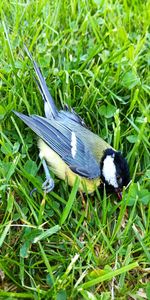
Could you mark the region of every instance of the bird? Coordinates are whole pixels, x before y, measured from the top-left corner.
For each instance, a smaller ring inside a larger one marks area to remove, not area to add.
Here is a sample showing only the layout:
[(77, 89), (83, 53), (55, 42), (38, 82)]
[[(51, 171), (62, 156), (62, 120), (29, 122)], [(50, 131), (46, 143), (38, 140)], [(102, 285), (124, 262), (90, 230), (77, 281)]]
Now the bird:
[(44, 107), (45, 117), (34, 114), (28, 116), (14, 110), (13, 111), (24, 123), (34, 131), (38, 137), (39, 156), (42, 162), (45, 173), (46, 179), (42, 186), (43, 190), (47, 193), (51, 192), (54, 188), (55, 184), (50, 172), (51, 171), (60, 179), (67, 181), (68, 185), (73, 186), (77, 177), (79, 178), (79, 185), (78, 190), (82, 192), (92, 193), (103, 183), (108, 190), (117, 194), (119, 199), (121, 199), (123, 187), (128, 185), (130, 180), (129, 167), (126, 158), (124, 158), (121, 152), (116, 150), (100, 137), (88, 129), (81, 117), (75, 112), (73, 108), (69, 109), (66, 104), (62, 110), (58, 110), (50, 93), (47, 87), (46, 82), (39, 67), (26, 46), (25, 47), (25, 51), (33, 66), (36, 77), (34, 76), (36, 82), (44, 103)]

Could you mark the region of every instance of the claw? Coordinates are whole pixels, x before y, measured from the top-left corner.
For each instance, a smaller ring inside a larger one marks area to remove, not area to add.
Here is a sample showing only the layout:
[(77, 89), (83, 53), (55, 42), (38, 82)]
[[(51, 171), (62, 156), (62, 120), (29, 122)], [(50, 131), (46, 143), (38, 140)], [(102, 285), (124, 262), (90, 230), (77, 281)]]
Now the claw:
[(51, 177), (47, 163), (44, 158), (43, 159), (41, 154), (39, 155), (42, 160), (43, 167), (45, 172), (46, 178), (45, 182), (42, 184), (42, 188), (46, 194), (47, 193), (48, 193), (53, 190), (54, 186), (54, 181)]
[(54, 186), (54, 180), (51, 178), (47, 178), (43, 184), (42, 183), (42, 188), (44, 191), (44, 192), (48, 193), (53, 190)]
[(37, 188), (33, 188), (30, 192), (29, 194), (31, 198), (33, 194), (33, 193), (37, 192)]

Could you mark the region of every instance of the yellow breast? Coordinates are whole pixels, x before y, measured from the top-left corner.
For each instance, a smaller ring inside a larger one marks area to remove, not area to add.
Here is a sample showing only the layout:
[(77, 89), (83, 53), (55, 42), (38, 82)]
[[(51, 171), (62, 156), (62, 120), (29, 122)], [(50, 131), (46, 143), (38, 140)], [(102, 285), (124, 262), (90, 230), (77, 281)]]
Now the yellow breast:
[(51, 149), (43, 140), (39, 139), (38, 142), (38, 146), (40, 150), (40, 157), (43, 157), (47, 162), (50, 167), (50, 170), (59, 178), (63, 180), (67, 180), (68, 184), (71, 186), (73, 186), (77, 175), (80, 180), (79, 189), (79, 190), (83, 191), (87, 191), (88, 193), (92, 193), (96, 188), (96, 187), (100, 185), (101, 181), (100, 178), (96, 178), (91, 180), (84, 177), (82, 177), (74, 173), (69, 167), (61, 158), (58, 154)]

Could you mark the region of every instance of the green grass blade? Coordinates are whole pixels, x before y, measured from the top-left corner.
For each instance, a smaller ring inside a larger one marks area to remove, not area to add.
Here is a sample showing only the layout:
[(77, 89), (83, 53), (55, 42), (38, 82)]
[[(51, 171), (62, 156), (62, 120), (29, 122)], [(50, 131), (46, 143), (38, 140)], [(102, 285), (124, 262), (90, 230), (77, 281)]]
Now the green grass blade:
[(61, 228), (59, 225), (55, 225), (55, 226), (51, 228), (46, 230), (42, 233), (34, 238), (33, 243), (36, 243), (49, 237), (54, 234), (58, 232)]
[(60, 225), (63, 225), (67, 218), (69, 214), (73, 204), (75, 200), (76, 194), (77, 193), (80, 181), (80, 180), (77, 176), (76, 179), (70, 195), (67, 203), (62, 213), (62, 215), (60, 219)]
[(138, 267), (138, 263), (137, 262), (133, 262), (135, 263), (132, 263), (119, 269), (111, 271), (104, 275), (92, 280), (85, 283), (79, 286), (78, 289), (86, 289), (93, 286), (98, 284), (107, 280), (111, 280), (112, 278), (125, 272), (127, 272), (134, 269), (134, 268)]
[[(1, 248), (3, 244), (8, 233), (10, 229), (11, 225), (12, 222), (10, 221), (5, 227), (3, 232), (1, 233), (0, 238), (0, 246)], [(3, 229), (3, 227), (0, 228)]]

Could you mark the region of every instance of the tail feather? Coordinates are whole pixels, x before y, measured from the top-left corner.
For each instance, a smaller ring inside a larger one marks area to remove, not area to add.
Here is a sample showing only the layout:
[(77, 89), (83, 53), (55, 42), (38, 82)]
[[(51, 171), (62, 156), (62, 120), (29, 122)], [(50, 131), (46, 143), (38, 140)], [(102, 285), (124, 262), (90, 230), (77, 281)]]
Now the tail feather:
[(24, 46), (26, 53), (30, 59), (32, 63), (37, 77), (36, 82), (43, 99), (44, 103), (45, 116), (48, 118), (54, 118), (58, 115), (58, 111), (56, 107), (53, 99), (48, 89), (44, 78), (43, 77), (39, 67), (38, 66), (36, 62), (33, 58), (31, 54), (27, 48), (28, 47)]

